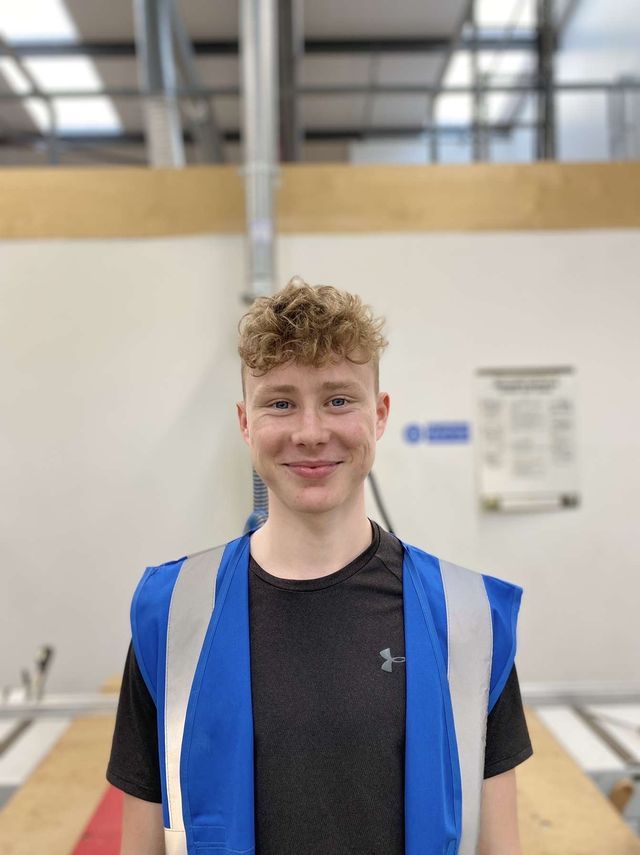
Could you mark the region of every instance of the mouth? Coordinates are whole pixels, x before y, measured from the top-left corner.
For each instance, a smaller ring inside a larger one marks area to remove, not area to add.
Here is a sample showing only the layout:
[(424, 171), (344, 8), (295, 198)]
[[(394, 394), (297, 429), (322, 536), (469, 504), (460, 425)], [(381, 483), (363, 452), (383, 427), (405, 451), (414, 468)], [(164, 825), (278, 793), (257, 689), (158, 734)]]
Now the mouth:
[(336, 470), (342, 461), (329, 464), (311, 465), (284, 464), (285, 466), (295, 474), (304, 478), (319, 479), (327, 476)]

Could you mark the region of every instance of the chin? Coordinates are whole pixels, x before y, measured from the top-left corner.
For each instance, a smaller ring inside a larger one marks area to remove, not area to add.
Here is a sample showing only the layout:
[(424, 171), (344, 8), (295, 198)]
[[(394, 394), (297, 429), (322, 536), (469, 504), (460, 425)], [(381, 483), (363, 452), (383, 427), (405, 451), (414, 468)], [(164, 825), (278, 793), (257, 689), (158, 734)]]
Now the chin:
[(292, 510), (309, 511), (327, 511), (344, 503), (344, 498), (333, 495), (325, 494), (323, 495), (318, 492), (314, 495), (307, 493), (306, 495), (286, 496), (284, 501), (280, 496), (279, 498), (282, 503)]

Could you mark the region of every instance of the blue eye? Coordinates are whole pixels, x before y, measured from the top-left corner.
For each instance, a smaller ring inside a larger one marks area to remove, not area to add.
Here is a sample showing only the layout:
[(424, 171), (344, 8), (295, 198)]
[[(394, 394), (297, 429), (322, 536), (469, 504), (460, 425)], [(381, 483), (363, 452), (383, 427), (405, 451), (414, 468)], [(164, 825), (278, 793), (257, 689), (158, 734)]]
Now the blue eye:
[[(286, 412), (286, 408), (278, 407), (277, 404), (289, 404), (289, 402), (284, 400), (280, 400), (273, 402), (270, 406), (271, 408), (275, 408)], [(348, 404), (349, 399), (342, 397), (339, 397), (331, 399), (332, 402), (337, 400), (340, 401), (344, 401)], [(341, 406), (337, 408), (342, 408)]]

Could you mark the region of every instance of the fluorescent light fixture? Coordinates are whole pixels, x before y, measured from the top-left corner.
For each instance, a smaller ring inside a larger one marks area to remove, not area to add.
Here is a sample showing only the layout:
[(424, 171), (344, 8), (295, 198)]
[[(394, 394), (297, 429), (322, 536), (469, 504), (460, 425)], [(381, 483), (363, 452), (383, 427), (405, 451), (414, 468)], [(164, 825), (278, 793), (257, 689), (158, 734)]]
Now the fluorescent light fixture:
[[(39, 41), (78, 42), (78, 32), (64, 4), (59, 0), (28, 0), (28, 2), (3, 3), (2, 30), (7, 42)], [(104, 85), (93, 62), (87, 57), (35, 58), (24, 58), (23, 63), (32, 75), (43, 92), (67, 89), (94, 91), (102, 89)], [(87, 131), (109, 134), (122, 132), (122, 126), (111, 100), (103, 95), (92, 98), (53, 100), (57, 121), (57, 131), (67, 133)], [(15, 61), (5, 57), (0, 68), (12, 88), (21, 94), (31, 90)], [(39, 128), (44, 131), (49, 131), (48, 114), (40, 99), (28, 98), (22, 102)]]

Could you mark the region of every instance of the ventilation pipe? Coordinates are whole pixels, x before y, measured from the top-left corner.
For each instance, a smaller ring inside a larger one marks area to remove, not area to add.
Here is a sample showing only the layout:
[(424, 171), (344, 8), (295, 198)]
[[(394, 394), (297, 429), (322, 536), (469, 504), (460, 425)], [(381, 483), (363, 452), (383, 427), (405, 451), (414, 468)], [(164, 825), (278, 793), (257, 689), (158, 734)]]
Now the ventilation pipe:
[(241, 0), (241, 27), (244, 167), (247, 241), (247, 273), (249, 288), (242, 298), (249, 304), (257, 297), (273, 293), (275, 280), (274, 259), (274, 185), (277, 174), (278, 85), (277, 80), (277, 0)]
[(145, 94), (144, 107), (148, 160), (150, 165), (156, 167), (184, 167), (185, 157), (178, 100), (172, 40), (172, 0), (134, 0), (135, 26), (140, 85)]
[[(185, 113), (192, 129), (198, 158), (202, 162), (222, 163), (225, 159), (222, 135), (218, 126), (214, 110), (208, 97), (198, 97), (194, 96), (185, 103)], [(170, 0), (171, 10), (171, 21), (177, 65), (185, 87), (193, 89), (203, 89), (203, 84), (199, 72), (195, 54), (192, 43), (177, 6), (178, 0)]]
[[(277, 67), (278, 58), (277, 39), (277, 0), (241, 0), (240, 21), (242, 64), (243, 144), (246, 215), (246, 270), (248, 289), (241, 295), (244, 302), (250, 305), (257, 297), (270, 295), (275, 289), (275, 272), (274, 186), (277, 175), (278, 84)], [(253, 510), (246, 523), (245, 532), (262, 525), (268, 517), (268, 488), (253, 469)]]

